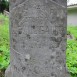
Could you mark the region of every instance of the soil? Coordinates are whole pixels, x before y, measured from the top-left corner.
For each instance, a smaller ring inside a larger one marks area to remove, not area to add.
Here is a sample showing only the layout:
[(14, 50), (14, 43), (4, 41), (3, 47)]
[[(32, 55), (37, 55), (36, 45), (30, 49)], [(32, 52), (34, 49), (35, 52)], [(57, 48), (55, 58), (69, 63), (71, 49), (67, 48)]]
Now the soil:
[(70, 34), (67, 34), (67, 39), (74, 39), (74, 36)]
[(0, 77), (4, 77), (5, 73), (4, 71), (0, 70)]
[(4, 22), (5, 21), (0, 19), (0, 24), (1, 26)]

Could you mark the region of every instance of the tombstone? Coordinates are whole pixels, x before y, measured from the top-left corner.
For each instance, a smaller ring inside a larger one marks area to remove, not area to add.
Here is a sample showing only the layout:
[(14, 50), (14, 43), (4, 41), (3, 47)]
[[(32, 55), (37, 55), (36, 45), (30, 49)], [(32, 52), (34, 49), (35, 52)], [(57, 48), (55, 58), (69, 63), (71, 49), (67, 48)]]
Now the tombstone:
[(68, 73), (67, 73), (65, 57), (66, 45), (66, 36), (67, 22), (66, 18), (67, 12), (66, 7), (67, 9), (66, 0), (10, 0), (10, 20), (11, 24), (10, 29), (10, 51), (11, 49), (10, 56), (10, 65), (6, 71), (5, 77), (69, 77)]

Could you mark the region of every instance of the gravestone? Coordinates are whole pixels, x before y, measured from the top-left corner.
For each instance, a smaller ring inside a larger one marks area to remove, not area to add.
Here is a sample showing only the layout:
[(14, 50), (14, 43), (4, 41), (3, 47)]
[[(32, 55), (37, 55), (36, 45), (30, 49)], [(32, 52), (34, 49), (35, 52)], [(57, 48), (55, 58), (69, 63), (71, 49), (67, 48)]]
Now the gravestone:
[(10, 0), (10, 35), (10, 51), (11, 49), (10, 56), (10, 65), (6, 71), (5, 77), (69, 77), (67, 72), (66, 65), (65, 57), (66, 45), (66, 28), (67, 23), (66, 16), (67, 18), (66, 7), (67, 9), (66, 0)]

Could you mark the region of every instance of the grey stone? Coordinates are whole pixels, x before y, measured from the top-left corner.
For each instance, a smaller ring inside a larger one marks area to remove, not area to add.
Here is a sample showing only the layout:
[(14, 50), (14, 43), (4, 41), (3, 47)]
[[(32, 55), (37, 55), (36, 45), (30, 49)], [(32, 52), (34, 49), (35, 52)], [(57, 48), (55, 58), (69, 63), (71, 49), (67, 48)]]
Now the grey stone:
[(5, 77), (69, 77), (69, 76), (66, 69), (65, 53), (66, 47), (66, 32), (67, 22), (66, 18), (67, 12), (66, 7), (66, 0), (10, 0), (10, 46), (10, 54), (11, 60), (9, 69), (7, 69), (5, 73)]

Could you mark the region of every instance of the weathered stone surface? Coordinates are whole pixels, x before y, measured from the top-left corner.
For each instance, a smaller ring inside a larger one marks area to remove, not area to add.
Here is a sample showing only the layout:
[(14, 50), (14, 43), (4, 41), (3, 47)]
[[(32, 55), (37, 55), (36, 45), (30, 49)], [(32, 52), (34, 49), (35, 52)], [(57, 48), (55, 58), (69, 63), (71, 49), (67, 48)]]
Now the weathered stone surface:
[[(66, 46), (66, 27), (67, 23), (66, 18), (66, 1), (64, 0), (10, 0), (10, 17), (11, 25), (10, 29), (11, 35), (10, 34), (11, 42), (11, 61), (10, 66), (11, 64), (11, 70), (10, 72), (6, 73), (6, 77), (69, 77), (66, 70), (65, 54)], [(9, 75), (7, 74), (11, 72), (12, 74), (8, 76)]]

